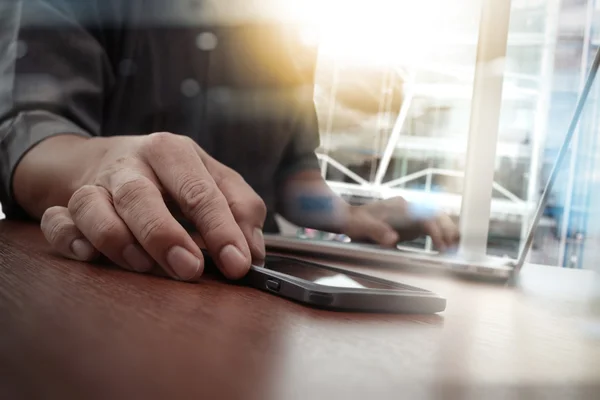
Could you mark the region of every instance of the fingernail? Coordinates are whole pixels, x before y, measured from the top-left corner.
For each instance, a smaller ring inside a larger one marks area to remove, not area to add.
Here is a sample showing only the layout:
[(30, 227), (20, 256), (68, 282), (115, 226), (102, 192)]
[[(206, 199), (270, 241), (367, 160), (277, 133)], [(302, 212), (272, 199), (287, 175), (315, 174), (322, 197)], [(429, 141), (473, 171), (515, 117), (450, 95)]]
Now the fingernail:
[(167, 254), (167, 261), (171, 268), (179, 279), (186, 281), (196, 277), (200, 268), (201, 263), (200, 259), (195, 256), (190, 252), (182, 247), (178, 246), (173, 246)]
[(224, 247), (221, 251), (219, 257), (221, 264), (230, 272), (232, 276), (237, 277), (240, 271), (246, 271), (248, 266), (246, 258), (240, 250), (235, 246), (230, 244)]
[(134, 244), (130, 244), (123, 250), (123, 256), (128, 265), (133, 269), (138, 272), (146, 272), (150, 270), (153, 265), (153, 261), (149, 257), (138, 245)]
[(89, 260), (93, 255), (94, 249), (90, 242), (85, 239), (75, 239), (71, 244), (70, 248), (72, 252), (78, 259), (83, 260)]
[(257, 247), (258, 250), (260, 254), (259, 255), (264, 264), (264, 259), (266, 255), (265, 252), (265, 246), (263, 233), (261, 228), (256, 228), (254, 232), (253, 238), (255, 247)]

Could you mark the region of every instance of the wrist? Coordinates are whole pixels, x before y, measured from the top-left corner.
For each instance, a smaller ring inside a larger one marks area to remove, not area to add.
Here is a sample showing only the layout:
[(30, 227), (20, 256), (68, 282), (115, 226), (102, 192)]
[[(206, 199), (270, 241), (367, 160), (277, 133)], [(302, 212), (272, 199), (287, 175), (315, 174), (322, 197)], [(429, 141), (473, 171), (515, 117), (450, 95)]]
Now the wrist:
[(352, 206), (336, 195), (328, 193), (316, 193), (303, 190), (303, 191), (292, 193), (288, 192), (286, 197), (282, 199), (283, 206), (280, 210), (282, 216), (291, 222), (301, 226), (307, 228), (334, 233), (343, 233), (348, 229), (352, 211)]
[(73, 192), (83, 184), (86, 175), (91, 170), (90, 165), (94, 158), (86, 149), (87, 143), (93, 139), (77, 135), (66, 134), (49, 137), (30, 149), (21, 160), (15, 169), (12, 182), (13, 196), (17, 203), (32, 217), (39, 218), (47, 208), (57, 205), (66, 206)]
[(320, 170), (307, 170), (299, 173), (289, 178), (284, 184), (279, 194), (280, 198), (280, 206), (279, 211), (284, 218), (297, 225), (308, 228), (335, 233), (344, 233), (350, 225), (351, 215), (354, 208), (342, 198), (332, 191), (320, 174)]
[(309, 227), (323, 231), (339, 234), (346, 234), (351, 231), (353, 224), (353, 216), (356, 210), (354, 206), (350, 205), (346, 201), (336, 195), (329, 197), (331, 206), (326, 211), (321, 214), (317, 213), (306, 221), (313, 221), (312, 226)]

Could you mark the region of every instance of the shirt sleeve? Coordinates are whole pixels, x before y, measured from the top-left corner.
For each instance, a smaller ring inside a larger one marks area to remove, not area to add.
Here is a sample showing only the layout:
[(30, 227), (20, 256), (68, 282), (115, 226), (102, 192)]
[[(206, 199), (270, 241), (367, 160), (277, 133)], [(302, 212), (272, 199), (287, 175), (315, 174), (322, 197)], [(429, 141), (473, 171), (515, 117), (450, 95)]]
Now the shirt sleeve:
[(81, 11), (85, 8), (75, 6), (75, 0), (8, 0), (0, 4), (0, 201), (7, 217), (22, 217), (25, 213), (17, 206), (12, 193), (12, 180), (15, 169), (22, 157), (34, 146), (48, 137), (66, 133), (87, 136), (100, 134), (104, 89), (110, 80), (107, 57), (101, 45), (92, 35), (87, 27), (94, 22), (93, 1), (80, 1), (86, 4), (86, 16), (82, 16)]
[(318, 170), (320, 167), (315, 151), (320, 145), (319, 125), (313, 97), (315, 85), (311, 84), (299, 89), (296, 99), (291, 126), (292, 134), (292, 138), (287, 146), (277, 174), (277, 184), (280, 185), (292, 176), (300, 172), (308, 170)]
[[(284, 71), (289, 82), (293, 82), (294, 99), (289, 119), (291, 121), (290, 128), (292, 136), (283, 154), (276, 177), (278, 187), (292, 176), (302, 171), (320, 169), (319, 163), (315, 151), (320, 145), (319, 125), (314, 101), (315, 81), (318, 57), (318, 47), (305, 43), (298, 35), (292, 40), (286, 43), (288, 48), (281, 53), (285, 67)], [(278, 58), (277, 62), (281, 62)]]

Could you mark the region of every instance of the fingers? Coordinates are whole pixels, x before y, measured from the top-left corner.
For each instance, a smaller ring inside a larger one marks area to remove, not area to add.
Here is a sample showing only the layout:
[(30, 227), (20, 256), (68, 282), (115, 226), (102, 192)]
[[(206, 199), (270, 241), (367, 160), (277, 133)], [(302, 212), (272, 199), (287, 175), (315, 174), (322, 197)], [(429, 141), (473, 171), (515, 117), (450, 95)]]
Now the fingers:
[(445, 251), (455, 246), (458, 242), (460, 236), (457, 227), (450, 218), (450, 217), (445, 214), (441, 214), (435, 218), (425, 221), (424, 226), (425, 233), (430, 236), (435, 247), (441, 251)]
[(111, 201), (111, 196), (105, 188), (90, 185), (82, 187), (73, 194), (68, 206), (68, 210), (78, 228), (94, 247), (115, 263), (123, 268), (142, 273), (150, 271), (154, 264), (153, 260), (139, 244), (125, 223), (116, 212)]
[(90, 261), (96, 258), (99, 254), (89, 241), (85, 237), (77, 227), (74, 221), (73, 221), (67, 208), (55, 206), (46, 210), (41, 219), (41, 229), (46, 239), (54, 249), (64, 256), (71, 259), (82, 261)]
[[(260, 198), (238, 174), (213, 160), (212, 171), (208, 170), (203, 162), (197, 146), (190, 139), (160, 132), (135, 143), (131, 151), (120, 152), (99, 171), (94, 184), (82, 187), (71, 198), (68, 208), (53, 208), (47, 211), (42, 224), (44, 232), (53, 247), (68, 257), (84, 260), (89, 260), (102, 253), (121, 267), (141, 272), (148, 271), (157, 263), (170, 275), (181, 280), (197, 280), (203, 272), (204, 261), (199, 247), (169, 211), (164, 199), (164, 195), (173, 199), (185, 217), (195, 225), (207, 250), (225, 275), (233, 279), (243, 277), (249, 269), (252, 261), (262, 264), (266, 255), (262, 230), (266, 214), (266, 207)], [(218, 184), (211, 174), (218, 178)]]
[(383, 246), (390, 247), (396, 246), (400, 239), (398, 233), (387, 223), (379, 219), (360, 209), (356, 209), (351, 217), (350, 225), (353, 229), (348, 234), (353, 240), (362, 240), (367, 239)]
[(424, 222), (424, 229), (426, 233), (431, 237), (433, 244), (439, 251), (446, 251), (446, 244), (444, 240), (443, 232), (436, 219), (432, 220), (428, 220)]
[(447, 247), (453, 247), (457, 245), (460, 239), (460, 233), (456, 225), (452, 220), (447, 214), (443, 214), (438, 217), (438, 223), (442, 232), (443, 237), (445, 243)]
[[(251, 264), (251, 254), (246, 238), (236, 222), (225, 197), (206, 168), (193, 146), (193, 142), (186, 140), (184, 145), (173, 146), (173, 135), (158, 134), (153, 136), (145, 152), (147, 161), (166, 190), (175, 200), (186, 217), (192, 221), (202, 236), (209, 252), (221, 270), (228, 278), (235, 279), (240, 278), (246, 274)], [(160, 224), (165, 223), (164, 217), (160, 216)], [(165, 211), (164, 202), (162, 207)]]
[(252, 257), (252, 263), (255, 265), (264, 265), (266, 254), (263, 233), (263, 227), (267, 211), (265, 204), (252, 188), (247, 184), (241, 176), (228, 168), (224, 166), (220, 165), (222, 171), (211, 171), (212, 176), (214, 176), (218, 187), (227, 200), (230, 209), (234, 218), (241, 230), (249, 246)]
[[(202, 253), (184, 228), (174, 219), (164, 202), (160, 190), (150, 179), (130, 169), (122, 169), (117, 171), (112, 175), (107, 188), (112, 195), (113, 206), (116, 213), (145, 251), (171, 276), (177, 279), (187, 281), (195, 281), (202, 275), (204, 265)], [(123, 235), (119, 243), (125, 240), (123, 230), (114, 228), (113, 233)]]
[[(385, 225), (399, 234), (399, 239), (403, 241), (414, 239), (425, 234), (430, 236), (435, 247), (439, 250), (443, 252), (456, 245), (459, 239), (459, 233), (457, 227), (449, 216), (439, 211), (437, 207), (425, 204), (407, 203), (403, 198), (393, 198), (373, 203), (366, 206), (366, 210), (378, 221), (385, 221)], [(381, 238), (385, 231), (385, 227), (370, 222), (369, 231), (375, 233), (369, 234), (369, 238), (379, 243), (383, 243)]]
[(387, 223), (379, 221), (375, 219), (369, 219), (364, 225), (368, 238), (378, 243), (383, 246), (390, 247), (395, 247), (398, 243), (400, 241), (400, 237)]
[(405, 208), (412, 220), (419, 221), (423, 228), (425, 234), (430, 236), (435, 247), (441, 251), (445, 251), (457, 244), (459, 237), (458, 229), (450, 217), (446, 213), (441, 213), (438, 207), (430, 204), (405, 203)]

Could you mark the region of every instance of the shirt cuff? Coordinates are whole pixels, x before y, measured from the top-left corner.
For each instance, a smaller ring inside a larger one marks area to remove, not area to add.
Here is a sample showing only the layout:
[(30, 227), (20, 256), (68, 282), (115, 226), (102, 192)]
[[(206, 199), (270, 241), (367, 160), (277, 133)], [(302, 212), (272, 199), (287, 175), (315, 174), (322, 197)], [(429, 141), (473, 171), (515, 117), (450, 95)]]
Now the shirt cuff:
[(47, 138), (63, 134), (71, 134), (90, 137), (89, 133), (71, 121), (61, 116), (45, 111), (38, 110), (22, 112), (0, 124), (0, 179), (2, 186), (0, 190), (0, 199), (4, 212), (8, 218), (18, 218), (25, 215), (16, 202), (12, 190), (12, 182), (16, 166), (29, 150)]

